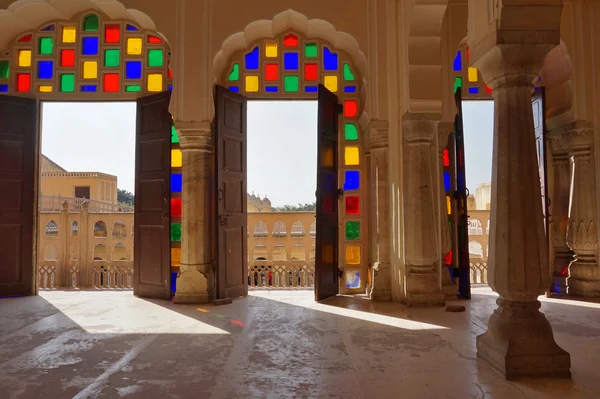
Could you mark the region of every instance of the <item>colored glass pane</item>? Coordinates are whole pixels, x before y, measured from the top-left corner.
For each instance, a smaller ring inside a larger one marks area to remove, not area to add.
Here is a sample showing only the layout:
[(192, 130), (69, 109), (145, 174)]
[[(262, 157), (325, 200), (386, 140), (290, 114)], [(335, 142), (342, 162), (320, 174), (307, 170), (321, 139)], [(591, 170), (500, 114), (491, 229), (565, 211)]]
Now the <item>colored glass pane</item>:
[(462, 63), (461, 56), (461, 52), (462, 51), (458, 50), (453, 62), (453, 70), (456, 72), (458, 72), (462, 70)]
[(277, 81), (279, 77), (278, 68), (278, 64), (266, 64), (265, 67), (265, 80), (268, 81)]
[(478, 72), (477, 68), (471, 67), (469, 67), (468, 70), (468, 81), (474, 83), (474, 82), (478, 82)]
[(177, 285), (176, 283), (178, 275), (178, 272), (174, 271), (175, 272), (171, 272), (171, 290), (172, 296), (176, 293), (176, 289)]
[(360, 198), (357, 196), (347, 196), (345, 199), (345, 213), (348, 215), (359, 215), (360, 213)]
[(328, 71), (337, 71), (338, 69), (338, 56), (337, 54), (332, 52), (326, 47), (324, 47), (323, 62), (324, 69)]
[(85, 16), (83, 30), (88, 32), (93, 31), (98, 31), (99, 27), (99, 20), (98, 16), (92, 14), (86, 17)]
[(75, 90), (75, 78), (74, 74), (62, 74), (61, 77), (61, 84), (60, 91), (63, 92), (74, 92)]
[(53, 86), (51, 85), (42, 85), (38, 87), (38, 91), (41, 93), (51, 93), (53, 90)]
[(171, 174), (171, 192), (174, 193), (180, 193), (182, 190), (182, 174), (180, 173), (175, 173)]
[(172, 223), (171, 226), (171, 241), (176, 242), (182, 241), (181, 240), (181, 236), (182, 230), (181, 223)]
[(321, 150), (321, 166), (324, 167), (333, 167), (334, 163), (334, 152), (332, 148), (326, 147)]
[(245, 81), (245, 91), (248, 92), (258, 92), (259, 90), (259, 80), (258, 76), (246, 76)]
[(0, 79), (7, 79), (9, 78), (10, 70), (10, 64), (8, 60), (0, 60)]
[(76, 41), (76, 27), (74, 26), (64, 26), (62, 29), (62, 42), (65, 43), (75, 43)]
[(171, 167), (182, 167), (182, 151), (179, 149), (175, 149), (171, 150)]
[(56, 25), (53, 24), (49, 25), (43, 28), (42, 31), (53, 31), (55, 30), (55, 26)]
[(53, 52), (53, 38), (51, 37), (41, 37), (39, 41), (39, 54), (42, 55), (51, 55)]
[(239, 87), (235, 86), (229, 86), (228, 89), (233, 92), (238, 93), (239, 93)]
[(345, 86), (344, 88), (344, 92), (349, 93), (355, 93), (357, 89), (356, 86)]
[(298, 53), (285, 53), (284, 56), (284, 69), (287, 70), (298, 70), (299, 66), (299, 58)]
[(16, 64), (20, 67), (29, 67), (31, 66), (32, 58), (32, 54), (31, 50), (19, 50), (18, 53), (18, 64)]
[(354, 146), (349, 146), (345, 147), (345, 165), (348, 166), (354, 166), (359, 165), (359, 148)]
[(347, 240), (356, 240), (360, 239), (360, 222), (356, 221), (348, 221), (350, 222), (346, 222), (346, 232), (345, 230)]
[(75, 51), (70, 49), (64, 49), (66, 50), (61, 50), (61, 66), (64, 67), (74, 67), (75, 65)]
[(120, 43), (120, 39), (121, 33), (120, 25), (116, 24), (112, 24), (110, 25), (106, 25), (105, 28), (105, 43)]
[(316, 86), (305, 86), (305, 92), (310, 93), (314, 93), (318, 92), (318, 87)]
[(444, 264), (447, 265), (451, 265), (452, 263), (452, 250), (451, 250), (445, 255), (444, 256)]
[(471, 58), (470, 52), (470, 48), (468, 47), (466, 47), (466, 54), (467, 60), (470, 60)]
[(148, 35), (148, 43), (153, 44), (162, 44), (162, 39), (159, 38), (159, 37), (152, 35)]
[(125, 67), (125, 77), (128, 79), (141, 79), (142, 73), (142, 65), (141, 61), (127, 61)]
[(147, 78), (147, 90), (150, 92), (159, 92), (163, 91), (163, 75), (161, 74), (149, 74)]
[(84, 37), (82, 43), (82, 54), (85, 55), (97, 55), (99, 50), (98, 51), (99, 45), (99, 41), (97, 37)]
[(285, 76), (284, 79), (284, 91), (287, 92), (298, 92), (299, 90), (299, 77), (297, 76)]
[(118, 73), (105, 73), (104, 76), (103, 88), (104, 92), (119, 92), (120, 84), (120, 77)]
[(171, 248), (171, 266), (174, 267), (179, 267), (181, 264), (181, 248)]
[(487, 94), (491, 94), (493, 92), (492, 88), (488, 87), (486, 83), (485, 85), (485, 90)]
[(167, 91), (171, 91), (173, 90), (173, 86), (172, 84), (168, 84), (167, 89), (169, 90)]
[(139, 85), (126, 85), (125, 91), (128, 92), (141, 92), (141, 86)]
[(451, 188), (451, 178), (449, 172), (444, 172), (444, 187), (446, 191), (449, 191)]
[(176, 144), (180, 142), (179, 141), (178, 134), (176, 128), (173, 126), (172, 125), (171, 132), (171, 143), (172, 143)]
[(344, 131), (345, 139), (351, 141), (357, 140), (358, 138), (358, 131), (356, 125), (352, 123), (346, 123), (344, 126)]
[(478, 94), (479, 92), (479, 88), (473, 87), (472, 87), (468, 89), (469, 94)]
[(443, 165), (445, 167), (451, 166), (450, 165), (450, 159), (449, 152), (448, 148), (445, 148), (442, 153)]
[(17, 41), (20, 43), (28, 43), (32, 42), (32, 39), (33, 35), (31, 34), (27, 34), (23, 36)]
[(130, 55), (141, 55), (142, 53), (142, 49), (143, 45), (142, 40), (141, 38), (128, 38), (127, 41), (127, 54)]
[(173, 79), (173, 73), (169, 62), (169, 65), (167, 69), (168, 79)]
[(87, 61), (83, 62), (83, 78), (86, 79), (97, 79), (98, 75), (98, 66), (96, 61)]
[(447, 214), (450, 215), (452, 214), (452, 207), (451, 200), (450, 196), (446, 196), (446, 204)]
[(359, 289), (361, 286), (360, 272), (358, 271), (350, 271), (346, 270), (345, 273), (345, 284), (347, 289)]
[(349, 118), (356, 117), (358, 111), (357, 106), (357, 102), (354, 100), (345, 100), (344, 103), (344, 116), (349, 117)]
[(333, 93), (337, 93), (338, 89), (338, 77), (336, 76), (325, 76), (324, 79), (324, 84), (327, 89)]
[(162, 67), (163, 65), (163, 50), (161, 49), (150, 49), (148, 52), (148, 66), (151, 67)]
[(453, 89), (453, 93), (456, 93), (459, 88), (462, 88), (462, 78), (456, 76)]
[(171, 209), (170, 207), (171, 213), (171, 217), (180, 218), (182, 214), (182, 202), (181, 198), (171, 198)]
[(17, 91), (20, 92), (29, 92), (31, 88), (31, 75), (28, 73), (19, 73), (21, 74), (17, 74)]
[(38, 64), (38, 78), (41, 79), (52, 79), (53, 75), (53, 61), (39, 61)]
[(322, 259), (323, 263), (330, 264), (334, 262), (334, 249), (332, 245), (328, 244), (323, 246)]
[(316, 64), (305, 64), (304, 67), (304, 79), (307, 81), (318, 81), (318, 65)]
[(229, 75), (228, 78), (229, 81), (238, 81), (239, 79), (239, 64), (235, 63), (232, 68), (232, 70)]
[(304, 54), (306, 58), (317, 58), (318, 54), (318, 47), (316, 43), (306, 43), (305, 45), (305, 49)]
[(265, 46), (265, 56), (268, 58), (273, 58), (277, 57), (278, 53), (278, 46), (276, 42), (267, 42)]
[(109, 67), (118, 67), (120, 64), (120, 50), (118, 49), (106, 49), (105, 52), (104, 62), (104, 66)]
[(292, 34), (289, 34), (284, 37), (284, 46), (287, 47), (297, 47), (299, 43), (298, 37), (296, 35)]
[(358, 190), (360, 187), (360, 172), (358, 171), (345, 171), (344, 176), (344, 191)]
[(361, 250), (360, 246), (354, 245), (350, 246), (346, 246), (346, 264), (355, 265), (360, 264), (361, 258)]
[(127, 31), (137, 31), (140, 30), (136, 27), (130, 24), (127, 24), (127, 28), (126, 26)]
[(97, 85), (82, 85), (81, 87), (81, 91), (84, 92), (96, 92), (97, 90)]
[(265, 89), (266, 93), (267, 92), (275, 93), (279, 91), (277, 86), (266, 86)]
[(344, 80), (349, 81), (353, 81), (355, 80), (355, 76), (351, 69), (350, 65), (348, 63), (344, 63), (343, 66), (344, 67), (343, 72), (344, 76)]
[(8, 92), (8, 88), (9, 88), (7, 84), (0, 84), (0, 92)]
[(259, 48), (255, 47), (252, 51), (245, 55), (245, 68), (249, 70), (254, 70), (258, 69), (259, 65)]

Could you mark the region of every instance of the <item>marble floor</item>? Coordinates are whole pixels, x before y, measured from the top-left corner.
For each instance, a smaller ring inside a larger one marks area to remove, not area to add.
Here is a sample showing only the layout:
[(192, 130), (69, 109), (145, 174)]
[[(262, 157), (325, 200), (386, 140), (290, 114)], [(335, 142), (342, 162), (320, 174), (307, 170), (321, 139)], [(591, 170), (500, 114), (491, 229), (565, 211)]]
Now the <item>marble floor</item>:
[(414, 309), (391, 303), (373, 303), (363, 298), (337, 297), (323, 304), (314, 303), (311, 291), (254, 291), (246, 298), (220, 307), (181, 305), (135, 298), (130, 291), (112, 292), (88, 291), (44, 291), (38, 297), (0, 299), (0, 398), (228, 398), (371, 398), (375, 399), (502, 398), (512, 399), (583, 398), (600, 398), (600, 303), (542, 298), (542, 308), (553, 325), (557, 342), (572, 355), (572, 380), (537, 379), (508, 382), (476, 358), (475, 337), (484, 331), (488, 317), (495, 307), (495, 294), (486, 288), (476, 288), (465, 313), (449, 313), (441, 309)]

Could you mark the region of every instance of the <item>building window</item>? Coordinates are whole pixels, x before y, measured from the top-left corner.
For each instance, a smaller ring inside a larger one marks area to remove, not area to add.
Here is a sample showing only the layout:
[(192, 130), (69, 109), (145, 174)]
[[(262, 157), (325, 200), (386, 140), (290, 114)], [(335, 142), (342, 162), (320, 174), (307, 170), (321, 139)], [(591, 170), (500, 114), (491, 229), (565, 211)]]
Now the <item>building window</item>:
[(107, 233), (106, 224), (102, 221), (97, 221), (94, 225), (94, 229), (93, 233), (95, 238), (105, 238), (107, 237)]
[(48, 237), (58, 237), (59, 232), (57, 224), (53, 220), (49, 222), (48, 223), (45, 228), (45, 236)]

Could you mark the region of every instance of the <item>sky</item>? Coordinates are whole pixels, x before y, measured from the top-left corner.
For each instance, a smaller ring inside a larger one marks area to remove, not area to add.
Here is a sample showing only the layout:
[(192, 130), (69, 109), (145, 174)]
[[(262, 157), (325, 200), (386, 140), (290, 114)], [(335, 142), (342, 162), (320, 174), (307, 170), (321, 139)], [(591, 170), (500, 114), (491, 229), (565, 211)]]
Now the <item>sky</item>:
[[(248, 101), (248, 192), (268, 196), (273, 206), (293, 205), (315, 202), (317, 149), (317, 101)], [(45, 102), (43, 106), (42, 129), (42, 153), (69, 171), (96, 171), (118, 176), (118, 188), (133, 192), (134, 188), (136, 108), (135, 102), (71, 103)], [(491, 181), (492, 140), (493, 124), (493, 101), (467, 101), (463, 102), (467, 185), (473, 195), (478, 184)]]

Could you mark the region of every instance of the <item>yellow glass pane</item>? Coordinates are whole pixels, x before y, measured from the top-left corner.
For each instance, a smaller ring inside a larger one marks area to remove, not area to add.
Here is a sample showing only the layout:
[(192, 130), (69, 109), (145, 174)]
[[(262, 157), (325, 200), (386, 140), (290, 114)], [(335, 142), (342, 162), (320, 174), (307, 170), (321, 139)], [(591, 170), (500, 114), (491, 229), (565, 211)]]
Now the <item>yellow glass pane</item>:
[(334, 163), (334, 153), (332, 148), (326, 148), (324, 149), (323, 149), (321, 154), (322, 160), (321, 158), (322, 166), (325, 167), (333, 167)]
[(478, 72), (477, 68), (471, 67), (469, 67), (468, 70), (468, 78), (469, 82), (477, 82), (478, 80)]
[(62, 42), (65, 43), (75, 43), (76, 41), (76, 27), (74, 26), (64, 26), (62, 29)]
[(140, 38), (128, 38), (127, 43), (127, 54), (130, 55), (141, 55), (142, 53), (142, 39)]
[(346, 264), (353, 265), (361, 264), (360, 263), (361, 259), (361, 255), (360, 246), (347, 246), (346, 249)]
[(355, 146), (347, 146), (349, 147), (345, 147), (345, 165), (348, 166), (356, 166), (360, 164), (359, 152), (359, 148)]
[(278, 53), (278, 47), (276, 42), (271, 42), (273, 43), (267, 43), (265, 47), (265, 56), (268, 58), (273, 58), (277, 57)]
[(338, 77), (336, 76), (325, 76), (324, 79), (324, 84), (327, 89), (335, 94), (338, 90)]
[(174, 267), (179, 267), (181, 264), (181, 248), (171, 248), (171, 266)]
[(452, 214), (452, 210), (451, 199), (449, 196), (446, 196), (446, 200), (447, 214), (450, 215)]
[(173, 149), (171, 152), (171, 166), (174, 167), (182, 167), (182, 153), (180, 149)]
[(246, 86), (245, 91), (248, 92), (258, 92), (259, 90), (259, 80), (258, 76), (246, 76), (245, 80)]
[(323, 248), (322, 259), (323, 263), (330, 264), (334, 262), (334, 250), (332, 245), (325, 245)]
[(32, 58), (32, 54), (31, 50), (19, 50), (18, 53), (18, 66), (21, 67), (30, 67), (31, 65)]
[(147, 90), (150, 92), (159, 92), (163, 91), (163, 75), (161, 74), (150, 74), (148, 75)]
[(83, 78), (86, 79), (97, 79), (98, 75), (98, 68), (97, 61), (85, 61), (83, 64)]
[(41, 85), (43, 86), (39, 86), (38, 91), (42, 93), (51, 93), (53, 91), (53, 87), (50, 85)]

